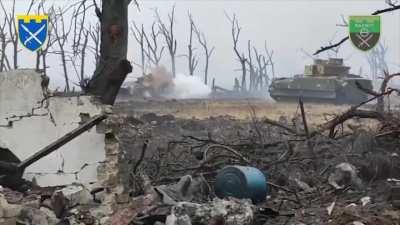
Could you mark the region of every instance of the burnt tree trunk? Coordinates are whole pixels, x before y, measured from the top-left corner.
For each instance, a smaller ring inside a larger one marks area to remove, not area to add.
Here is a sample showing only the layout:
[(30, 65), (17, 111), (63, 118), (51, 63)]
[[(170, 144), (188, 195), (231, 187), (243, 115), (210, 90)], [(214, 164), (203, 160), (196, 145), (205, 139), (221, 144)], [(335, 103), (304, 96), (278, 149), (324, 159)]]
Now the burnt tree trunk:
[(131, 0), (105, 0), (102, 4), (102, 12), (98, 13), (101, 23), (101, 35), (100, 56), (100, 60), (92, 78), (89, 83), (87, 90), (89, 93), (99, 97), (102, 103), (113, 105), (120, 88), (128, 73), (132, 72), (132, 67), (130, 63), (127, 59), (128, 37), (128, 6)]
[(5, 62), (6, 56), (5, 51), (7, 43), (6, 42), (6, 37), (4, 33), (2, 32), (0, 35), (1, 48), (0, 51), (1, 49), (0, 65), (0, 72), (4, 72), (2, 71), (5, 70)]
[(208, 78), (209, 62), (209, 54), (208, 49), (205, 50), (206, 58), (205, 64), (204, 75), (204, 84), (207, 85), (208, 83)]
[(69, 79), (68, 75), (67, 62), (66, 55), (64, 50), (63, 47), (62, 48), (60, 44), (61, 53), (61, 57), (63, 69), (63, 72), (66, 85), (65, 88), (66, 92), (70, 92)]
[(243, 54), (242, 59), (240, 59), (241, 66), (242, 70), (242, 75), (241, 86), (241, 90), (242, 92), (246, 92), (247, 90), (246, 85), (247, 87), (246, 80), (246, 60)]

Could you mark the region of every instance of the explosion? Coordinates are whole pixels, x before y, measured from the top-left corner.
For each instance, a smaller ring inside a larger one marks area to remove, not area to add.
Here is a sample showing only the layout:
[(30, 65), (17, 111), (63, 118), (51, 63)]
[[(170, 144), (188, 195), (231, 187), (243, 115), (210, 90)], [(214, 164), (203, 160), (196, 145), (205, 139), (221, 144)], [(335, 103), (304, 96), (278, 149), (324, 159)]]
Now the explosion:
[(175, 78), (173, 76), (164, 66), (159, 66), (152, 69), (150, 73), (139, 78), (136, 82), (133, 92), (135, 96), (139, 95), (144, 97), (184, 99), (193, 98), (206, 98), (211, 92), (211, 88), (204, 84), (200, 78), (195, 76), (189, 76), (182, 74), (177, 74)]

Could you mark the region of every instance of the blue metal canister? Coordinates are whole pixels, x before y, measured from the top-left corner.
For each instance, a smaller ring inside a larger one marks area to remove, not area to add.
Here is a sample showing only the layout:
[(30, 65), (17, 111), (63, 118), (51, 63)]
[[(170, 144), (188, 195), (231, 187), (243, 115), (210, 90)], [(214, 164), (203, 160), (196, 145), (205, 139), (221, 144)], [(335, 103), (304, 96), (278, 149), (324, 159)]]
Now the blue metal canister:
[(266, 200), (267, 190), (266, 178), (264, 174), (258, 169), (253, 167), (237, 166), (227, 166), (220, 171), (216, 176), (215, 191), (218, 197), (222, 198), (230, 196), (235, 197), (241, 199), (245, 198), (250, 199), (255, 203), (262, 202)]

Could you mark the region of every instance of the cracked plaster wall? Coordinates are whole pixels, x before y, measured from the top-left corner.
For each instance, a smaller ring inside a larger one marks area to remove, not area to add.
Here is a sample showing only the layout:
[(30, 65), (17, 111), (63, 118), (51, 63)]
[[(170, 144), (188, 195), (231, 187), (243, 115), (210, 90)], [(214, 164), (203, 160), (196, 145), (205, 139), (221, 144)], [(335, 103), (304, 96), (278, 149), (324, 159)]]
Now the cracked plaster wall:
[[(76, 128), (81, 120), (80, 113), (87, 113), (91, 116), (98, 114), (102, 111), (101, 105), (95, 104), (89, 96), (71, 97), (51, 97), (44, 101), (44, 95), (41, 85), (42, 79), (40, 75), (32, 70), (17, 70), (0, 74), (0, 142), (5, 143), (8, 148), (22, 160), (26, 158), (65, 134)], [(60, 185), (76, 182), (86, 183), (97, 180), (97, 168), (100, 162), (105, 161), (105, 151), (104, 134), (96, 132), (96, 128), (92, 128), (64, 146), (27, 168), (24, 177), (28, 179), (35, 177), (39, 185), (45, 186)]]

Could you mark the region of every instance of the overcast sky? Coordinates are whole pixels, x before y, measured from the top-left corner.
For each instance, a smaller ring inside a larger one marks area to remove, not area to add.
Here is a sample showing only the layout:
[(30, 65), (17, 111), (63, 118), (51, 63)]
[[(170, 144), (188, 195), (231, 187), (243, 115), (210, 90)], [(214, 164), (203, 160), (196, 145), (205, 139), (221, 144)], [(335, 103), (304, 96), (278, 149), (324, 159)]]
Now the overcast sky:
[[(304, 64), (311, 64), (311, 59), (303, 54), (300, 49), (312, 53), (330, 40), (337, 41), (347, 35), (347, 28), (335, 26), (341, 22), (341, 15), (367, 15), (378, 9), (387, 7), (383, 0), (372, 0), (368, 1), (356, 0), (295, 0), (291, 1), (287, 0), (184, 0), (170, 1), (162, 0), (138, 0), (141, 9), (140, 13), (132, 3), (129, 9), (130, 21), (134, 21), (138, 24), (144, 24), (145, 28), (149, 29), (154, 20), (154, 14), (152, 9), (157, 7), (162, 17), (165, 18), (175, 4), (176, 8), (176, 35), (178, 42), (178, 54), (186, 54), (189, 26), (187, 16), (188, 11), (191, 12), (198, 27), (206, 34), (209, 44), (216, 47), (215, 53), (210, 63), (210, 76), (216, 78), (217, 84), (231, 88), (234, 77), (240, 77), (239, 65), (232, 48), (231, 26), (225, 15), (225, 11), (229, 15), (236, 14), (242, 29), (240, 40), (241, 51), (246, 51), (248, 39), (262, 50), (266, 40), (269, 48), (273, 50), (277, 76), (290, 76), (303, 72)], [(387, 57), (391, 71), (400, 71), (400, 13), (396, 11), (382, 15), (382, 32), (381, 41), (385, 41), (390, 48)], [(341, 48), (339, 56), (346, 59), (345, 63), (352, 67), (352, 72), (357, 74), (361, 66), (365, 75), (370, 71), (366, 59), (366, 53), (354, 49), (350, 42), (346, 42)], [(52, 56), (50, 74), (53, 87), (61, 84), (63, 80), (57, 56)], [(128, 59), (139, 62), (139, 50), (131, 34), (129, 45)], [(33, 67), (33, 54), (23, 49), (20, 64), (24, 67)], [(178, 72), (188, 74), (187, 59), (181, 56), (178, 60)], [(17, 0), (18, 4), (17, 12), (25, 13), (29, 0)], [(142, 72), (136, 67), (128, 79), (132, 79)], [(87, 74), (91, 74), (94, 68), (93, 62), (87, 64)], [(203, 73), (202, 56), (197, 73), (200, 77)], [(65, 5), (72, 1), (57, 0), (55, 4)], [(165, 53), (163, 61), (169, 69), (168, 56)], [(0, 0), (9, 5), (11, 0)], [(327, 54), (323, 53), (318, 57), (326, 58)], [(96, 17), (92, 16), (91, 22), (95, 23)], [(201, 54), (201, 48), (198, 48), (197, 53)], [(0, 12), (0, 17), (4, 16)]]

